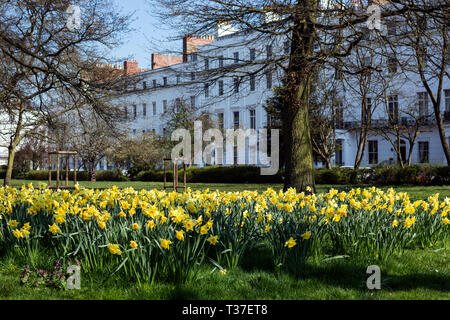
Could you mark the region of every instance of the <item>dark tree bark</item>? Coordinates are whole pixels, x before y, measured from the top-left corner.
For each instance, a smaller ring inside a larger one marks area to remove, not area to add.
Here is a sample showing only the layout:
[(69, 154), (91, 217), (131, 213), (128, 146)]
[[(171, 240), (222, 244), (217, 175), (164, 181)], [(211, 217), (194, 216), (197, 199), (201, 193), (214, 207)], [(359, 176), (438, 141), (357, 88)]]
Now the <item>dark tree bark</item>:
[(313, 73), (313, 66), (311, 60), (314, 48), (315, 33), (314, 24), (315, 18), (313, 14), (317, 8), (317, 1), (310, 0), (299, 3), (298, 6), (305, 6), (305, 11), (309, 10), (310, 14), (301, 17), (299, 16), (294, 17), (294, 23), (291, 48), (291, 56), (294, 55), (300, 59), (291, 59), (287, 72), (287, 83), (286, 110), (282, 114), (283, 127), (286, 134), (286, 168), (284, 185), (284, 189), (294, 187), (298, 191), (305, 191), (308, 186), (315, 192), (315, 186), (312, 145), (308, 114)]

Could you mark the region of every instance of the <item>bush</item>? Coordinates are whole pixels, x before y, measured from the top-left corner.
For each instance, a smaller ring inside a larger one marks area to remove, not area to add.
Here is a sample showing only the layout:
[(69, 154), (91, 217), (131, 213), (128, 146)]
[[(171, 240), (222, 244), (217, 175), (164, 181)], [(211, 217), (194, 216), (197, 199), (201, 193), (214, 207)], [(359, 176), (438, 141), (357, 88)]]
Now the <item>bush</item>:
[[(123, 176), (119, 170), (115, 171), (96, 171), (96, 181), (125, 181), (128, 179)], [(30, 180), (48, 180), (49, 174), (48, 170), (34, 170), (29, 172), (25, 175), (25, 179)], [(85, 171), (77, 171), (77, 181), (89, 181), (89, 172)], [(73, 182), (74, 175), (74, 171), (69, 171), (69, 180)], [(65, 171), (60, 171), (60, 179), (65, 181)], [(52, 170), (52, 181), (56, 181), (56, 171)]]
[[(262, 176), (260, 173), (260, 168), (255, 166), (211, 166), (202, 168), (194, 167), (186, 168), (186, 181), (192, 183), (271, 183), (282, 183), (282, 174), (280, 171), (277, 175), (271, 176)], [(164, 172), (150, 170), (138, 173), (135, 179), (139, 181), (151, 182), (162, 182), (164, 179)], [(167, 170), (167, 181), (169, 182), (173, 180), (173, 170)], [(179, 170), (179, 181), (183, 181), (184, 170)]]
[(430, 181), (432, 185), (446, 185), (450, 184), (450, 169), (449, 165), (444, 167), (434, 167), (431, 174), (431, 178)]
[[(163, 182), (164, 180), (164, 175), (163, 171), (159, 171), (149, 170), (147, 171), (142, 171), (135, 176), (134, 180), (138, 181), (149, 182)], [(167, 172), (167, 181), (171, 181), (173, 178), (173, 173), (170, 169)]]
[(316, 183), (319, 184), (348, 184), (350, 180), (348, 176), (348, 170), (339, 168), (327, 169), (321, 168), (323, 169), (316, 169)]
[(96, 180), (99, 181), (127, 181), (128, 179), (127, 177), (123, 176), (120, 170), (115, 170), (113, 171), (96, 171)]
[[(343, 168), (335, 168), (331, 169), (321, 168), (315, 170), (315, 178), (316, 184), (323, 184), (342, 185), (346, 184), (359, 185), (450, 185), (450, 167), (446, 166), (439, 167), (412, 165), (404, 168), (389, 166), (359, 169)], [(186, 169), (186, 179), (188, 183), (235, 183), (264, 184), (283, 183), (283, 170), (272, 176), (262, 176), (260, 172), (261, 168), (256, 166), (210, 166), (206, 167), (191, 167)], [(147, 182), (164, 182), (164, 170), (149, 170), (138, 172), (132, 180)], [(126, 181), (130, 179), (124, 176), (120, 171), (96, 171), (97, 181)], [(43, 169), (38, 171), (31, 171), (25, 174), (13, 171), (13, 178), (21, 178), (31, 180), (48, 180), (48, 171)], [(77, 175), (77, 181), (89, 181), (89, 173), (81, 170)], [(173, 170), (167, 170), (167, 182), (171, 183), (173, 179)], [(179, 169), (179, 182), (183, 180), (184, 171)], [(6, 171), (0, 168), (0, 178), (4, 178)], [(52, 180), (56, 180), (56, 171), (52, 171)], [(69, 179), (73, 182), (73, 172), (69, 172)], [(63, 170), (61, 180), (65, 180), (65, 174)]]
[[(403, 185), (407, 184), (422, 185), (443, 185), (450, 184), (450, 171), (449, 167), (436, 167), (414, 165), (403, 168), (389, 166), (370, 168), (357, 169), (345, 168), (335, 168), (331, 169), (321, 168), (315, 170), (315, 180), (317, 184), (327, 184), (342, 185), (346, 184), (359, 185)], [(260, 175), (260, 168), (255, 166), (211, 166), (202, 168), (194, 167), (186, 169), (186, 181), (192, 183), (253, 183), (257, 184), (262, 183), (283, 183), (283, 170), (280, 170), (278, 174), (271, 176), (264, 176)], [(163, 171), (158, 171), (151, 170), (141, 172), (137, 174), (135, 180), (150, 182), (162, 182), (164, 178)], [(167, 182), (172, 181), (173, 174), (172, 170), (167, 170)], [(179, 170), (179, 181), (183, 180), (183, 170)]]
[[(5, 179), (6, 175), (7, 166), (5, 165), (1, 166), (0, 167), (0, 179)], [(21, 176), (21, 174), (17, 169), (13, 169), (12, 176), (13, 179), (23, 178)]]

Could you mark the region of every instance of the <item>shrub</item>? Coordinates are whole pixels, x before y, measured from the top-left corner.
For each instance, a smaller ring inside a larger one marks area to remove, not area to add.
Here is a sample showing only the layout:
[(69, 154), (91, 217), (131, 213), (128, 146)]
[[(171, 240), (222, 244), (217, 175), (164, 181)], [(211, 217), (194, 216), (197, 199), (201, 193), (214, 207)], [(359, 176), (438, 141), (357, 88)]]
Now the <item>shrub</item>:
[[(133, 179), (137, 181), (150, 182), (163, 182), (164, 180), (164, 175), (163, 171), (159, 171), (150, 170), (146, 171), (142, 171), (136, 175), (137, 176)], [(167, 171), (167, 180), (170, 181), (173, 179), (173, 173), (171, 170)]]
[(449, 165), (444, 167), (434, 167), (431, 173), (431, 175), (430, 184), (435, 185), (446, 185), (450, 184), (450, 169)]
[[(450, 185), (450, 168), (446, 166), (439, 167), (412, 165), (408, 167), (402, 168), (391, 166), (382, 166), (371, 168), (354, 169), (350, 168), (335, 168), (331, 169), (321, 168), (315, 169), (315, 178), (316, 184), (324, 184), (339, 185), (348, 184), (357, 185), (361, 184), (380, 185)], [(264, 176), (260, 174), (261, 167), (237, 165), (238, 166), (223, 166), (191, 167), (186, 169), (186, 182), (191, 183), (235, 183), (264, 184), (283, 183), (284, 170), (280, 170), (276, 175)], [(135, 181), (152, 182), (164, 182), (164, 170), (149, 170), (139, 172), (131, 179)], [(97, 181), (126, 181), (130, 179), (123, 175), (121, 171), (96, 171)], [(48, 170), (39, 170), (22, 174), (13, 170), (13, 178), (18, 178), (32, 180), (48, 180)], [(89, 181), (89, 174), (85, 171), (78, 171), (77, 176), (77, 181)], [(167, 182), (171, 182), (173, 178), (173, 170), (167, 170)], [(184, 171), (180, 169), (179, 174), (179, 182), (183, 180)], [(0, 168), (0, 178), (4, 178), (6, 172)], [(56, 171), (52, 171), (52, 180), (56, 180)], [(73, 182), (73, 172), (69, 172), (69, 179)], [(65, 174), (63, 170), (61, 179), (65, 180)]]
[[(4, 179), (6, 175), (7, 166), (0, 166), (0, 179)], [(21, 178), (21, 174), (17, 169), (13, 169), (12, 176), (13, 179), (17, 178)]]
[(112, 171), (97, 171), (96, 174), (96, 180), (99, 181), (126, 181), (127, 179), (127, 177), (123, 176), (120, 170), (116, 170)]
[(345, 184), (349, 183), (349, 179), (344, 169), (336, 168), (332, 168), (334, 169), (320, 169), (319, 182), (317, 178), (316, 179), (316, 183), (321, 184)]
[[(117, 171), (96, 171), (96, 181), (123, 181), (127, 178), (123, 176), (120, 171), (116, 170)], [(34, 170), (27, 173), (24, 178), (28, 180), (48, 180), (49, 175), (48, 170)], [(89, 181), (89, 173), (86, 171), (77, 171), (77, 181)], [(69, 171), (69, 180), (73, 182), (74, 175), (74, 171)], [(60, 179), (65, 180), (65, 171), (60, 171)], [(56, 181), (56, 171), (52, 170), (52, 181)]]
[[(264, 176), (260, 175), (260, 168), (255, 166), (209, 166), (200, 168), (196, 167), (191, 167), (186, 169), (186, 181), (192, 183), (282, 183), (282, 172), (280, 172), (276, 175), (272, 176)], [(149, 182), (162, 182), (164, 179), (164, 171), (158, 171), (150, 170), (148, 171), (144, 171), (137, 174), (135, 180)], [(173, 170), (167, 170), (167, 180), (168, 182), (173, 180)], [(179, 181), (183, 180), (184, 170), (179, 170)]]

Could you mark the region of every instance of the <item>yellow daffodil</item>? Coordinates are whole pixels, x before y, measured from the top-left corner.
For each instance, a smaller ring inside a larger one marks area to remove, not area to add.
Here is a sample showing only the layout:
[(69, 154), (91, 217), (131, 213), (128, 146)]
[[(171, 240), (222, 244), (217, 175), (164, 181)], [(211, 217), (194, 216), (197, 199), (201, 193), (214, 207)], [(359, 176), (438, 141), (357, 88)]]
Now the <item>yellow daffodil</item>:
[(176, 238), (181, 241), (185, 240), (184, 239), (184, 231), (182, 230), (178, 230), (180, 231), (175, 231), (176, 235)]
[(296, 245), (296, 241), (291, 237), (288, 241), (287, 240), (284, 246), (290, 248), (294, 247)]
[(208, 228), (207, 226), (202, 226), (200, 229), (200, 234), (203, 235), (207, 234), (209, 229)]
[(160, 241), (161, 247), (167, 250), (171, 249), (170, 248), (170, 245), (173, 243), (169, 240), (165, 239), (160, 239)]
[(147, 223), (147, 229), (153, 229), (156, 225), (155, 221), (153, 220), (149, 220)]
[(121, 211), (120, 211), (118, 215), (118, 216), (122, 218), (126, 218), (126, 216), (127, 216), (125, 212)]
[(215, 245), (217, 243), (218, 239), (218, 237), (216, 236), (210, 236), (207, 240), (211, 245)]
[(136, 241), (130, 241), (130, 242), (129, 246), (134, 249), (135, 249), (139, 246), (138, 245)]
[(134, 230), (139, 230), (140, 226), (139, 228), (139, 224), (135, 223), (133, 223), (131, 227), (133, 231)]
[(61, 233), (61, 229), (55, 224), (54, 224), (50, 226), (49, 224), (49, 231), (53, 234)]
[(109, 244), (108, 247), (110, 253), (114, 255), (121, 255), (121, 250), (119, 249), (119, 245), (117, 244)]
[(308, 231), (306, 232), (301, 235), (303, 239), (307, 240), (310, 239), (311, 235), (311, 233), (312, 232)]
[(8, 225), (12, 228), (14, 228), (18, 226), (18, 222), (15, 220), (10, 220), (8, 223)]
[(23, 234), (20, 230), (16, 229), (13, 231), (14, 238), (15, 236), (18, 240), (19, 239), (23, 237), (25, 236)]

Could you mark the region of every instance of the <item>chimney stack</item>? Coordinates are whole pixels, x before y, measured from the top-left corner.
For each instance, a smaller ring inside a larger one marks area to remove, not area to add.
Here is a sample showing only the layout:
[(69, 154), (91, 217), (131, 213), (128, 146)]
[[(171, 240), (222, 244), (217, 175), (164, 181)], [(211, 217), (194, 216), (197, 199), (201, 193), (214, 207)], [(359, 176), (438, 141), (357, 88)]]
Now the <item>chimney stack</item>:
[(202, 36), (190, 35), (186, 35), (183, 39), (183, 62), (187, 62), (188, 61), (188, 57), (190, 54), (198, 52), (198, 47), (204, 45), (214, 42), (215, 40), (214, 36)]
[(138, 62), (134, 60), (126, 60), (128, 61), (124, 61), (124, 67), (125, 75), (129, 75), (139, 73), (140, 71), (140, 69), (138, 67)]

